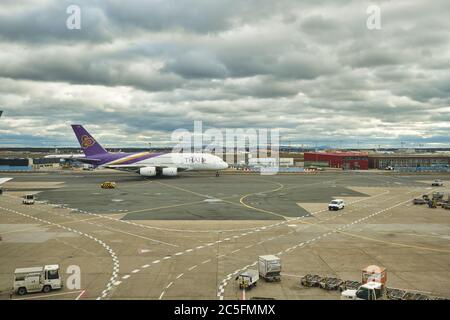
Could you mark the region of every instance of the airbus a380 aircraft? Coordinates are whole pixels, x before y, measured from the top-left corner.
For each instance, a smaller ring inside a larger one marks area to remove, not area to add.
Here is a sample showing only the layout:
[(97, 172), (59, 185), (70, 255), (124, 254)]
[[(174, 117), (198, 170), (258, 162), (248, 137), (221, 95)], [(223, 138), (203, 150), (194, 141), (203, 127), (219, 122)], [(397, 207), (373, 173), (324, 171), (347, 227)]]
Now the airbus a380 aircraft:
[(201, 153), (156, 153), (143, 152), (139, 153), (111, 153), (107, 151), (80, 125), (72, 125), (75, 134), (86, 157), (76, 157), (78, 161), (90, 164), (95, 167), (117, 169), (117, 170), (132, 171), (138, 173), (143, 176), (148, 177), (159, 175), (168, 176), (175, 176), (181, 171), (202, 171), (206, 170), (213, 171), (218, 171), (228, 168), (228, 164), (218, 157), (214, 155)]

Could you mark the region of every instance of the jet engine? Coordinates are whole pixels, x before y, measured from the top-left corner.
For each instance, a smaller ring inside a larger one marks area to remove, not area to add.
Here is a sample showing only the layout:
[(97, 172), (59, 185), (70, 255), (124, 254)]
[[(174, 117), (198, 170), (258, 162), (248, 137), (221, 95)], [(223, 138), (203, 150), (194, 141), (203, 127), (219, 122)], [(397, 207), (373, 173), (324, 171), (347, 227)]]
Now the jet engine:
[(163, 168), (162, 171), (162, 175), (165, 176), (177, 176), (178, 172), (177, 168), (170, 167), (168, 168)]
[(149, 177), (154, 176), (156, 176), (157, 172), (155, 167), (144, 167), (139, 169), (139, 174), (143, 176)]

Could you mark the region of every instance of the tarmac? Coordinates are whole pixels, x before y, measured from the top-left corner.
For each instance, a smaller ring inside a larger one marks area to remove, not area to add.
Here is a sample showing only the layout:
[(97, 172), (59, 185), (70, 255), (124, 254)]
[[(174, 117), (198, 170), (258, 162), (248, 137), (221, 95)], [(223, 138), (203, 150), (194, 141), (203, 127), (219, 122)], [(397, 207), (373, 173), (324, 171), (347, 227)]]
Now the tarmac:
[[(278, 254), (282, 261), (282, 282), (270, 283), (260, 280), (257, 287), (245, 293), (246, 299), (258, 297), (281, 299), (339, 299), (339, 293), (301, 287), (299, 279), (307, 273), (334, 276), (348, 280), (361, 280), (361, 269), (374, 263), (388, 269), (388, 286), (419, 291), (450, 298), (450, 210), (412, 205), (412, 198), (437, 190), (449, 193), (450, 175), (395, 174), (390, 172), (340, 172), (312, 174), (282, 174), (271, 176), (252, 174), (222, 174), (219, 178), (210, 173), (185, 173), (178, 177), (146, 179), (134, 174), (109, 171), (63, 171), (47, 173), (1, 174), (15, 178), (3, 186), (6, 191), (0, 199), (0, 299), (242, 299), (242, 294), (235, 280), (236, 276), (245, 269), (252, 268), (259, 254)], [(29, 294), (22, 297), (10, 295), (14, 268), (37, 266), (45, 264), (59, 264), (65, 279), (71, 275), (66, 272), (69, 266), (78, 265), (81, 270), (81, 287), (73, 289), (66, 288), (47, 294)], [(345, 210), (329, 213), (327, 205), (332, 198), (343, 198), (346, 202)], [(21, 204), (21, 196), (35, 192), (39, 203), (29, 206)], [(100, 189), (100, 183), (115, 180), (118, 188), (110, 190)], [(431, 188), (431, 181), (437, 178), (444, 179), (445, 187)]]

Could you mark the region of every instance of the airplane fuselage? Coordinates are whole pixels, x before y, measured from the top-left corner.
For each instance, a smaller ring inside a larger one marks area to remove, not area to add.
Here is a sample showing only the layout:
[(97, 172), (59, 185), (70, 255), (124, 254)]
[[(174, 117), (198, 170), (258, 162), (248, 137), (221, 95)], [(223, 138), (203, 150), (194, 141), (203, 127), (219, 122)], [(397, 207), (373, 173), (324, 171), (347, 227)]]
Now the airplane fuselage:
[(222, 159), (214, 155), (201, 153), (172, 153), (160, 154), (145, 152), (141, 153), (133, 154), (125, 154), (117, 159), (103, 163), (98, 167), (105, 167), (121, 169), (125, 169), (128, 167), (165, 167), (169, 168), (171, 167), (180, 169), (184, 171), (213, 170), (222, 170), (227, 168), (228, 166)]

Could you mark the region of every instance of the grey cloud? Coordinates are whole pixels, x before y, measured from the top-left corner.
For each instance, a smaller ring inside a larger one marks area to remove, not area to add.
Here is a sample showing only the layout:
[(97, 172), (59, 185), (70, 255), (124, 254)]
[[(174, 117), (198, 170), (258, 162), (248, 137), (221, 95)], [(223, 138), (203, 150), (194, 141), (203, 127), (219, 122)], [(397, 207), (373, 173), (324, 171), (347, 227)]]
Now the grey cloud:
[[(146, 145), (140, 138), (150, 136), (159, 141), (168, 140), (171, 130), (178, 128), (191, 128), (194, 120), (203, 120), (208, 127), (277, 127), (294, 143), (337, 143), (341, 140), (353, 145), (358, 140), (371, 144), (398, 144), (399, 139), (420, 143), (449, 145), (448, 107), (450, 102), (450, 44), (448, 12), (450, 2), (441, 0), (435, 2), (407, 1), (313, 1), (301, 3), (293, 0), (153, 1), (77, 1), (82, 9), (82, 30), (70, 31), (65, 28), (66, 7), (73, 2), (50, 0), (43, 3), (36, 0), (17, 2), (8, 0), (0, 5), (0, 104), (5, 111), (0, 130), (3, 138), (18, 144), (74, 143), (69, 124), (78, 121), (92, 128), (107, 145)], [(372, 31), (366, 29), (367, 5), (377, 3), (382, 8), (382, 30)]]
[(226, 66), (208, 52), (191, 51), (182, 54), (179, 58), (169, 61), (163, 69), (163, 71), (176, 73), (186, 78), (223, 78), (227, 77), (228, 73)]

